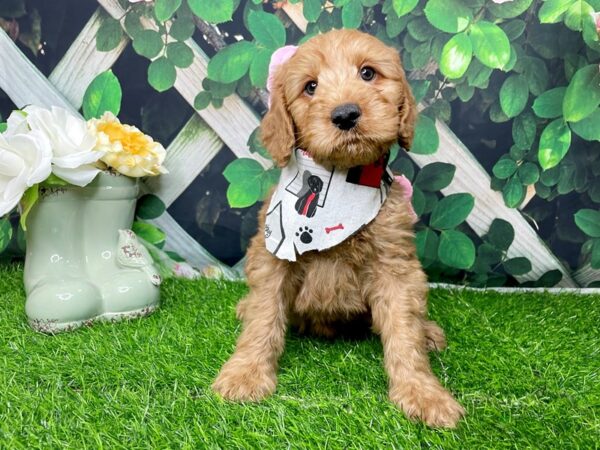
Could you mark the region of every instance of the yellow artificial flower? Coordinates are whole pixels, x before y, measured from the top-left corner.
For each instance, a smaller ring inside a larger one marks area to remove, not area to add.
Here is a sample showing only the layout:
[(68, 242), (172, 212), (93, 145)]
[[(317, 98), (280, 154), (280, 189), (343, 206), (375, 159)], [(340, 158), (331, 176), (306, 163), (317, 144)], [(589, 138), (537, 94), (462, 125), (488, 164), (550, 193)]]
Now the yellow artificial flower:
[(97, 138), (96, 150), (106, 152), (101, 159), (106, 165), (113, 168), (121, 174), (134, 178), (157, 175), (168, 172), (162, 165), (166, 155), (164, 147), (134, 126), (123, 124), (110, 112), (106, 112), (100, 119), (91, 119), (88, 125)]

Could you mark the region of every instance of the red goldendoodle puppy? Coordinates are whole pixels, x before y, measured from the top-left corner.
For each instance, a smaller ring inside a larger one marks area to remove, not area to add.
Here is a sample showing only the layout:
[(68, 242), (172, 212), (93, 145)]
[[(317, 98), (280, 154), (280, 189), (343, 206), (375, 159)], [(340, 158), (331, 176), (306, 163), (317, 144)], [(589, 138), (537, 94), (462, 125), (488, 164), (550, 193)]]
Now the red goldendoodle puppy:
[[(375, 219), (342, 242), (327, 250), (302, 253), (294, 262), (276, 257), (266, 248), (264, 228), (268, 201), (260, 213), (260, 231), (251, 241), (246, 269), (250, 292), (238, 305), (238, 316), (243, 322), (243, 329), (234, 353), (220, 372), (212, 388), (225, 398), (235, 400), (260, 400), (275, 391), (278, 359), (282, 353), (288, 325), (332, 338), (341, 327), (353, 326), (365, 318), (382, 340), (385, 366), (389, 379), (389, 397), (408, 417), (421, 419), (430, 426), (454, 427), (465, 411), (440, 383), (430, 368), (428, 350), (445, 348), (444, 332), (435, 323), (427, 319), (427, 288), (426, 277), (416, 256), (410, 204), (400, 184), (394, 182)], [(312, 38), (275, 71), (271, 97), (271, 106), (262, 123), (262, 141), (278, 165), (286, 166), (295, 148), (302, 148), (317, 163), (339, 169), (368, 165), (381, 159), (396, 140), (408, 150), (412, 142), (417, 111), (398, 53), (372, 36), (353, 30), (336, 30)]]

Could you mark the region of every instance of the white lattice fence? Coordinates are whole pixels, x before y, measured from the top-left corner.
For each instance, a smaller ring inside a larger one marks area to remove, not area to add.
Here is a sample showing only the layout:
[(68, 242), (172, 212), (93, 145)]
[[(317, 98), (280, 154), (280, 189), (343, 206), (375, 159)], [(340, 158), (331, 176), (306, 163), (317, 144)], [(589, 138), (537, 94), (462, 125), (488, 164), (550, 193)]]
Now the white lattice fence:
[[(126, 38), (111, 52), (96, 51), (95, 37), (102, 20), (101, 14), (96, 11), (48, 79), (44, 77), (22, 53), (5, 33), (0, 30), (0, 87), (18, 107), (33, 103), (44, 106), (59, 105), (75, 111), (80, 108), (85, 90), (95, 76), (112, 67), (128, 44)], [(191, 117), (167, 149), (166, 165), (170, 174), (146, 181), (145, 190), (159, 196), (167, 206), (171, 205), (226, 145), (238, 157), (254, 158), (264, 167), (271, 165), (269, 161), (248, 150), (247, 139), (260, 122), (257, 114), (236, 94), (225, 99), (222, 107), (218, 109), (211, 107), (198, 111)], [(419, 167), (437, 161), (455, 164), (456, 168), (454, 182), (442, 192), (446, 195), (459, 192), (470, 192), (475, 198), (475, 207), (468, 219), (469, 226), (480, 236), (486, 233), (493, 219), (500, 218), (512, 223), (515, 231), (515, 239), (508, 252), (509, 257), (525, 256), (532, 262), (532, 269), (526, 276), (518, 277), (521, 281), (537, 279), (549, 270), (560, 270), (563, 275), (560, 287), (572, 287), (576, 286), (568, 271), (548, 248), (518, 210), (507, 208), (500, 194), (491, 190), (489, 176), (469, 151), (444, 123), (438, 121), (436, 125), (440, 136), (439, 150), (433, 155), (409, 155)], [(169, 214), (165, 214), (154, 222), (167, 233), (167, 248), (174, 250), (198, 267), (218, 265), (229, 279), (240, 276), (240, 263), (231, 268), (222, 264), (188, 234)], [(178, 70), (175, 88), (192, 108), (195, 96), (202, 90), (202, 80), (206, 77), (208, 57), (193, 40), (187, 40), (195, 55), (191, 67)], [(113, 17), (120, 18), (125, 12), (117, 0), (97, 0), (102, 8)], [(301, 30), (306, 28), (302, 16), (295, 8), (286, 8), (289, 17)], [(152, 22), (144, 22), (143, 26), (147, 28), (155, 27)]]

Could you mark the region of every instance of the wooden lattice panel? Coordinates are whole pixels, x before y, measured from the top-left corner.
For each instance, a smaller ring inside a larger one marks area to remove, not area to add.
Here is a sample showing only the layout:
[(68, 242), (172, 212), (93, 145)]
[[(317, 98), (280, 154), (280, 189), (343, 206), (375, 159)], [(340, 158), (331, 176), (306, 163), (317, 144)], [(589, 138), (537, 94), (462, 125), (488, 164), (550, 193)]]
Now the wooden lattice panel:
[[(22, 53), (5, 33), (0, 30), (0, 87), (18, 107), (33, 103), (44, 106), (58, 105), (75, 112), (80, 107), (85, 90), (94, 77), (113, 66), (128, 44), (126, 38), (111, 52), (96, 51), (95, 37), (103, 17), (96, 11), (48, 79), (44, 77)], [(168, 148), (165, 165), (170, 173), (147, 181), (144, 189), (157, 195), (169, 206), (174, 202), (226, 145), (236, 156), (256, 159), (263, 167), (269, 167), (271, 162), (248, 150), (247, 142), (249, 136), (259, 124), (259, 116), (236, 94), (226, 98), (220, 109), (211, 107), (198, 111), (188, 121)], [(493, 219), (500, 218), (512, 223), (515, 231), (515, 239), (508, 251), (508, 257), (525, 256), (532, 262), (532, 269), (527, 275), (516, 277), (522, 281), (537, 279), (547, 271), (560, 270), (564, 276), (559, 287), (577, 287), (567, 270), (541, 239), (518, 210), (507, 208), (500, 194), (490, 189), (490, 177), (472, 154), (443, 122), (437, 121), (436, 125), (440, 138), (439, 150), (434, 155), (409, 155), (417, 165), (422, 166), (438, 161), (455, 164), (456, 168), (455, 181), (441, 192), (445, 195), (461, 192), (471, 193), (475, 199), (475, 208), (466, 221), (480, 237), (487, 232)], [(242, 262), (231, 268), (221, 263), (189, 235), (169, 214), (165, 214), (153, 222), (167, 232), (167, 248), (174, 250), (198, 267), (219, 265), (227, 278), (239, 277)], [(185, 42), (193, 49), (194, 61), (187, 69), (177, 69), (175, 88), (192, 108), (196, 94), (202, 90), (202, 80), (206, 77), (209, 58), (192, 39)], [(114, 18), (121, 18), (125, 12), (117, 0), (98, 0), (99, 4)], [(286, 10), (291, 20), (304, 30), (303, 18), (297, 5)], [(153, 22), (143, 22), (145, 28), (154, 28)], [(7, 60), (12, 64), (9, 71)]]

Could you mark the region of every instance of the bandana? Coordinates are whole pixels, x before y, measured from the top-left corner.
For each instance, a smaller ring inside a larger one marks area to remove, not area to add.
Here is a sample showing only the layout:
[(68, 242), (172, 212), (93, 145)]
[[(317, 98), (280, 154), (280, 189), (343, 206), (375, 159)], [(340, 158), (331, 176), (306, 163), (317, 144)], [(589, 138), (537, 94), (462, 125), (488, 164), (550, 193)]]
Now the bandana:
[[(385, 155), (373, 164), (345, 169), (324, 166), (316, 163), (305, 150), (295, 149), (287, 166), (283, 168), (278, 186), (272, 197), (266, 217), (265, 232), (266, 247), (273, 254), (281, 259), (296, 261), (296, 256), (312, 250), (322, 251), (336, 246), (357, 232), (376, 217), (385, 201), (394, 178), (387, 164), (389, 155)], [(412, 192), (412, 187), (407, 179), (402, 177), (397, 181), (405, 186), (404, 193), (409, 197)]]

